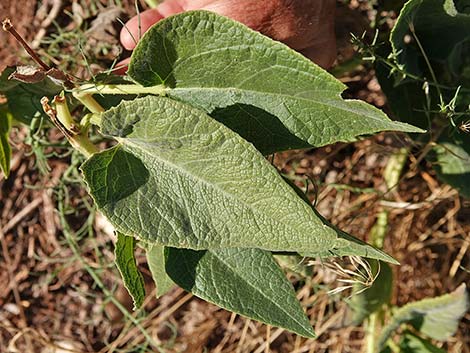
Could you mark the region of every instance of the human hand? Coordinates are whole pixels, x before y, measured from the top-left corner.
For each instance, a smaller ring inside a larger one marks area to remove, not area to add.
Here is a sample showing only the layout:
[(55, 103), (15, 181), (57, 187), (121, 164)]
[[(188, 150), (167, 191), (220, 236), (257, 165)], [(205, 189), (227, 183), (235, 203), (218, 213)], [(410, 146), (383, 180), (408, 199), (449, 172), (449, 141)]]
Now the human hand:
[[(145, 11), (140, 14), (141, 35), (148, 30), (153, 24), (169, 16), (189, 10), (208, 10), (232, 18), (273, 39), (283, 42), (312, 60), (319, 65), (325, 68), (331, 67), (336, 58), (336, 47), (334, 23), (335, 5), (335, 0), (267, 0), (263, 1), (255, 0), (166, 0), (156, 8)], [(135, 41), (139, 36), (139, 20), (137, 16), (129, 20), (121, 32), (120, 37), (122, 44), (126, 49), (131, 50), (137, 45)], [(130, 61), (127, 59), (120, 64), (125, 65)]]

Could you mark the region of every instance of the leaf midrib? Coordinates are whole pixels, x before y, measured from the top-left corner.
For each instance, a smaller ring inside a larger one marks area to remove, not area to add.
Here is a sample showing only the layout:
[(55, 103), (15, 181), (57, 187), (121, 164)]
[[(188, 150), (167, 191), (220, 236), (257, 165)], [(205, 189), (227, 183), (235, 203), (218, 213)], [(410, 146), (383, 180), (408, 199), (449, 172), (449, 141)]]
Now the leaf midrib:
[[(162, 162), (167, 164), (194, 180), (199, 181), (213, 189), (214, 189), (236, 203), (240, 204), (252, 211), (254, 215), (260, 214), (271, 220), (277, 224), (280, 224), (283, 229), (291, 229), (303, 235), (305, 231), (298, 230), (297, 227), (289, 226), (282, 222), (278, 222), (276, 218), (271, 215), (268, 215), (264, 212), (262, 212), (248, 204), (243, 200), (236, 198), (236, 196), (219, 187), (217, 184), (213, 184), (190, 172), (182, 166), (173, 162), (163, 158), (159, 155), (153, 154), (137, 143), (133, 143), (130, 139), (115, 137), (123, 146), (129, 146), (135, 148), (148, 155), (161, 161)], [(312, 228), (312, 232), (311, 236), (328, 237), (330, 234), (315, 234), (315, 228)], [(315, 213), (308, 208), (307, 212), (312, 212), (314, 216), (313, 220), (317, 220)], [(323, 248), (315, 251), (325, 251), (331, 248)], [(262, 233), (261, 229), (257, 226), (259, 233)], [(314, 251), (312, 250), (305, 250), (297, 249), (300, 251)], [(335, 245), (335, 241), (331, 246), (332, 249)], [(317, 226), (319, 227), (323, 227), (322, 223)]]
[(270, 302), (282, 312), (283, 312), (301, 327), (304, 327), (301, 322), (300, 322), (294, 317), (289, 314), (284, 308), (274, 301), (256, 286), (242, 276), (242, 274), (239, 274), (236, 267), (233, 267), (221, 257), (218, 256), (215, 251), (208, 250), (212, 255), (217, 260), (234, 274), (235, 277), (239, 279), (255, 291), (259, 293), (266, 299)]
[[(344, 109), (343, 105), (339, 108), (333, 103), (328, 103), (312, 99), (280, 93), (265, 92), (234, 87), (186, 87), (179, 87), (175, 88), (168, 88), (164, 91), (171, 96), (171, 92), (186, 91), (190, 92), (195, 91), (235, 91), (257, 95), (271, 96), (277, 98), (282, 97), (291, 100), (299, 100), (311, 103), (312, 102), (328, 107), (351, 113), (358, 116), (370, 118), (382, 123), (385, 121), (392, 124), (397, 124), (399, 123), (390, 119), (382, 112), (378, 109), (376, 109), (384, 115), (381, 117), (377, 117), (377, 115), (369, 115), (361, 114), (356, 111), (348, 109)], [(343, 100), (338, 97), (336, 91), (333, 97), (334, 103), (345, 103), (354, 102), (365, 103), (361, 100), (349, 99)], [(409, 126), (408, 124), (401, 123), (398, 125)], [(247, 103), (245, 102), (234, 102), (237, 103)]]

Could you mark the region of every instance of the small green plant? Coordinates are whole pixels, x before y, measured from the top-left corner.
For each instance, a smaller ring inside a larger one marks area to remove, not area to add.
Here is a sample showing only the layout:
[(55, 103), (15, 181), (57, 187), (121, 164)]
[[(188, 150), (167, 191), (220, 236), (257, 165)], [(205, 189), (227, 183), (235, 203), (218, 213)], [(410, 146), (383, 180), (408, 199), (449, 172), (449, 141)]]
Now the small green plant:
[(403, 7), (389, 38), (388, 45), (377, 48), (368, 48), (367, 55), (376, 60), (376, 68), (379, 80), (394, 113), (399, 119), (426, 129), (429, 133), (414, 137), (418, 143), (425, 145), (421, 159), (425, 158), (435, 165), (435, 169), (440, 179), (459, 190), (463, 197), (470, 198), (470, 187), (468, 181), (470, 174), (470, 138), (469, 129), (470, 111), (469, 107), (470, 89), (469, 55), (470, 51), (470, 17), (466, 0), (409, 0)]
[[(134, 248), (140, 246), (146, 250), (149, 264), (160, 296), (175, 284), (208, 301), (250, 318), (287, 329), (305, 337), (314, 337), (315, 333), (295, 296), (295, 292), (273, 257), (273, 253), (291, 253), (314, 257), (359, 256), (394, 263), (394, 259), (380, 250), (337, 229), (318, 214), (301, 192), (282, 177), (264, 156), (280, 151), (323, 146), (340, 141), (354, 141), (360, 136), (386, 130), (419, 133), (423, 130), (404, 123), (392, 121), (381, 111), (361, 101), (341, 99), (343, 84), (299, 54), (232, 20), (207, 12), (197, 11), (181, 14), (161, 21), (146, 33), (133, 52), (127, 78), (97, 77), (93, 82), (77, 84), (70, 76), (48, 66), (37, 58), (41, 68), (6, 70), (0, 78), (0, 92), (7, 97), (8, 105), (3, 107), (2, 122), (13, 119), (27, 123), (45, 113), (75, 148), (87, 158), (81, 168), (88, 190), (98, 208), (114, 225), (118, 239), (116, 245), (116, 263), (137, 308), (142, 304), (145, 292), (142, 278), (135, 263)], [(7, 176), (10, 152), (6, 138), (10, 125), (5, 123), (2, 132), (1, 166)], [(96, 126), (112, 147), (100, 150), (89, 138), (92, 126)]]
[[(394, 285), (392, 269), (388, 264), (381, 261), (370, 262), (370, 270), (362, 272), (375, 279), (372, 284), (356, 282), (352, 289), (354, 294), (348, 302), (352, 313), (350, 320), (353, 325), (364, 324), (365, 340), (365, 352), (370, 353), (378, 352), (385, 353), (415, 352), (432, 353), (445, 352), (439, 348), (433, 345), (429, 338), (438, 341), (445, 341), (457, 331), (458, 324), (469, 308), (469, 300), (466, 285), (462, 284), (451, 293), (433, 298), (428, 298), (399, 307), (392, 306), (390, 302)], [(403, 169), (408, 152), (406, 148), (402, 148), (390, 158), (384, 173), (384, 178), (387, 185), (392, 188), (398, 184), (400, 175)], [(388, 211), (382, 211), (378, 214), (376, 223), (371, 231), (370, 238), (372, 244), (381, 249), (383, 245), (388, 223)], [(392, 339), (399, 333), (399, 341)]]

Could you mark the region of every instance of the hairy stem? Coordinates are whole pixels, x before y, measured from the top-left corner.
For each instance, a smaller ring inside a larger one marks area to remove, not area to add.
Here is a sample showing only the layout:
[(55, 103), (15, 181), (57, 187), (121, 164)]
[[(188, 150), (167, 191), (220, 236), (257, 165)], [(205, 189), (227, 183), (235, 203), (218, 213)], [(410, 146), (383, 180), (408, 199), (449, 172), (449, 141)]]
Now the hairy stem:
[(73, 91), (74, 96), (78, 99), (83, 96), (95, 94), (110, 95), (138, 95), (143, 94), (162, 95), (166, 95), (166, 88), (162, 85), (147, 87), (135, 84), (118, 84), (114, 85), (106, 84), (86, 84), (81, 86)]
[(41, 103), (45, 112), (56, 126), (65, 136), (73, 147), (82, 153), (84, 156), (89, 157), (93, 154), (99, 151), (97, 147), (93, 145), (86, 134), (86, 130), (82, 130), (80, 126), (76, 124), (70, 113), (65, 97), (62, 95), (60, 96), (56, 96), (53, 101), (53, 107), (49, 106), (49, 101), (47, 97), (43, 97)]
[(79, 94), (74, 91), (73, 96), (83, 104), (91, 113), (95, 114), (99, 114), (105, 111), (103, 107), (94, 99), (92, 95), (87, 93), (85, 94)]

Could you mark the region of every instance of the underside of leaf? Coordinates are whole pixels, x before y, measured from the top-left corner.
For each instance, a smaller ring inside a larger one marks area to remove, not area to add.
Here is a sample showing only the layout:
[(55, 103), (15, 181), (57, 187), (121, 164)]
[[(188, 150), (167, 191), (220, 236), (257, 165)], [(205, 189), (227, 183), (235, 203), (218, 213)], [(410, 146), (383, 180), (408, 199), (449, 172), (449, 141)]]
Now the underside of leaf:
[(304, 313), (296, 297), (293, 288), (269, 252), (257, 249), (231, 249), (199, 251), (169, 248), (167, 252), (166, 268), (169, 275), (177, 284), (195, 295), (224, 308), (264, 323), (284, 328), (303, 336), (311, 338), (315, 337), (312, 327)]
[[(354, 141), (357, 136), (387, 130), (417, 132), (422, 131), (407, 124), (392, 121), (381, 111), (361, 101), (341, 99), (341, 94), (345, 86), (324, 70), (283, 44), (270, 39), (237, 22), (210, 12), (195, 11), (168, 18), (159, 22), (147, 32), (134, 50), (128, 73), (134, 80), (145, 86), (166, 85), (167, 95), (204, 110), (234, 129), (264, 153), (309, 146), (317, 147), (340, 141)], [(280, 140), (276, 135), (278, 131), (283, 131)], [(283, 125), (283, 130), (278, 129), (279, 124)]]
[(313, 210), (286, 184), (273, 166), (250, 144), (226, 127), (199, 110), (164, 97), (147, 96), (133, 101), (127, 101), (103, 114), (102, 133), (120, 140), (120, 145), (92, 156), (82, 167), (90, 192), (100, 209), (120, 232), (136, 236), (149, 243), (181, 248), (202, 249), (215, 249), (236, 247), (257, 248), (275, 251), (290, 251), (317, 252), (335, 248), (338, 243), (336, 232), (319, 219)]

